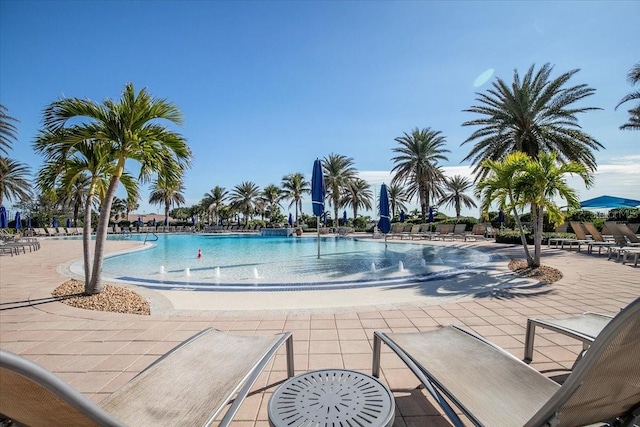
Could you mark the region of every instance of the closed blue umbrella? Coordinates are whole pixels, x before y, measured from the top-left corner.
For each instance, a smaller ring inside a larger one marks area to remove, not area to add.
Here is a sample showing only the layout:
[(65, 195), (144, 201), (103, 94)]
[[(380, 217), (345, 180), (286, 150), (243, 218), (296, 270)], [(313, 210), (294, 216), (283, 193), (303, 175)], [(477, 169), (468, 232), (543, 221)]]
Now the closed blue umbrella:
[[(433, 208), (431, 205), (429, 208), (428, 222), (431, 223), (434, 221), (434, 215)], [(429, 226), (429, 231), (431, 231), (431, 226)]]
[(152, 221), (152, 226), (154, 226), (155, 228), (156, 224), (156, 218), (154, 217)]
[(192, 226), (195, 226), (196, 221), (195, 216), (192, 216), (191, 219)]
[(28, 215), (27, 220), (27, 229), (31, 229), (32, 228), (31, 219)]
[(8, 220), (7, 216), (6, 209), (4, 206), (0, 206), (0, 228), (7, 228), (8, 226)]
[(21, 227), (21, 215), (19, 211), (17, 211), (15, 215), (15, 227), (16, 229), (20, 229)]
[(404, 211), (401, 210), (399, 220), (400, 218), (400, 222), (405, 222), (405, 215)]
[(380, 192), (380, 196), (379, 200), (380, 202), (380, 218), (378, 222), (378, 227), (383, 234), (385, 234), (385, 241), (386, 239), (386, 234), (390, 233), (391, 227), (390, 215), (389, 208), (389, 203), (387, 189), (386, 184), (382, 184)]
[(311, 182), (312, 204), (314, 216), (317, 216), (317, 236), (318, 258), (320, 258), (320, 216), (322, 216), (324, 212), (324, 185), (322, 167), (321, 161), (317, 158), (314, 162)]
[(164, 226), (168, 226), (169, 220), (168, 222), (168, 217), (165, 217), (164, 222)]
[(72, 226), (71, 220), (68, 218), (66, 222), (66, 227), (69, 228)]
[(142, 222), (141, 217), (138, 217), (137, 222), (137, 226), (139, 229), (142, 225)]
[(291, 213), (289, 213), (288, 220), (289, 226), (292, 227), (293, 225), (293, 218)]
[(345, 225), (346, 227), (347, 221), (347, 214), (346, 210), (344, 211), (343, 212), (343, 225)]
[(58, 226), (58, 222), (56, 217), (53, 217), (52, 223), (52, 227), (55, 228), (59, 227)]
[(502, 223), (503, 223), (505, 218), (504, 217), (504, 212), (501, 210), (499, 210), (498, 216), (498, 220), (500, 224), (500, 227), (502, 227)]

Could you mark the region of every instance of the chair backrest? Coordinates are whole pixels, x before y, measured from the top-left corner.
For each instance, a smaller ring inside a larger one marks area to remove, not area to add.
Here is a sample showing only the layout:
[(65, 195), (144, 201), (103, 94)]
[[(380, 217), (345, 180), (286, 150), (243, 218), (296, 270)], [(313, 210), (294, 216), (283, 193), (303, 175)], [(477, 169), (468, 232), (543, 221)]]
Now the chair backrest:
[(478, 223), (480, 224), (476, 224), (473, 226), (472, 233), (475, 235), (484, 235), (486, 231), (486, 224)]
[(625, 237), (626, 232), (630, 233), (639, 243), (640, 241), (628, 228), (625, 224), (618, 224), (614, 222), (606, 222), (605, 225), (611, 233), (617, 245), (623, 246), (627, 244), (627, 241)]
[(568, 226), (566, 223), (564, 223), (556, 227), (555, 228), (554, 232), (560, 232), (564, 233), (567, 232)]
[(466, 224), (456, 224), (454, 228), (454, 234), (464, 234), (464, 233), (466, 229)]
[(581, 222), (571, 221), (570, 224), (573, 231), (576, 236), (579, 240), (588, 240), (586, 234), (585, 230), (583, 228)]
[(123, 425), (97, 405), (56, 376), (42, 367), (20, 356), (4, 350), (0, 350), (0, 413), (22, 424), (36, 426), (106, 425)]
[(617, 224), (617, 227), (624, 236), (632, 243), (640, 243), (640, 238), (631, 230), (627, 224)]
[(603, 242), (605, 241), (601, 234), (593, 224), (594, 223), (588, 222), (584, 222), (583, 226), (592, 237), (593, 240), (599, 242)]
[(596, 338), (583, 357), (575, 366), (572, 372), (558, 391), (526, 425), (531, 426), (538, 426), (553, 420), (549, 425), (566, 426), (588, 425), (619, 418), (632, 418), (631, 411), (640, 406), (640, 364), (638, 358), (640, 354), (640, 298), (637, 298), (612, 319)]

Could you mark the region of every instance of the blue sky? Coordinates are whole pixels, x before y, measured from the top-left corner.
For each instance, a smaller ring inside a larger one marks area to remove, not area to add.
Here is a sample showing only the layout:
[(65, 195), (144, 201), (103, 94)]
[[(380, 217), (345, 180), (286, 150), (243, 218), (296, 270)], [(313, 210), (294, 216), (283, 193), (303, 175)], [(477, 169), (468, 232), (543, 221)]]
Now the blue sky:
[[(617, 129), (627, 119), (626, 108), (613, 109), (622, 97), (633, 90), (626, 80), (627, 71), (640, 60), (636, 46), (640, 2), (590, 1), (525, 2), (435, 1), (413, 2), (344, 2), (84, 1), (0, 1), (0, 101), (18, 120), (19, 138), (10, 157), (32, 165), (34, 172), (42, 162), (30, 149), (40, 124), (43, 107), (62, 96), (88, 98), (100, 102), (107, 98), (117, 99), (127, 82), (177, 104), (184, 115), (184, 127), (176, 129), (186, 137), (195, 157), (185, 179), (187, 205), (195, 204), (216, 185), (230, 189), (246, 180), (262, 186), (280, 183), (284, 175), (300, 171), (310, 178), (313, 160), (334, 153), (352, 157), (363, 178), (378, 188), (381, 182), (389, 182), (395, 138), (416, 127), (440, 130), (446, 138), (449, 161), (442, 163), (448, 175), (469, 173), (469, 163), (460, 163), (472, 146), (460, 145), (473, 130), (460, 124), (475, 117), (461, 111), (475, 104), (476, 92), (485, 92), (497, 76), (510, 82), (515, 68), (523, 75), (531, 64), (554, 64), (554, 76), (573, 69), (582, 69), (569, 81), (572, 85), (586, 83), (598, 91), (583, 104), (603, 109), (580, 116), (580, 125), (607, 148), (595, 154), (599, 165), (595, 187), (588, 190), (575, 181), (582, 199), (608, 194), (640, 199), (640, 133)], [(140, 212), (162, 212), (162, 208), (148, 205), (148, 188), (143, 188)], [(484, 73), (492, 77), (484, 84), (477, 79)], [(463, 212), (477, 217), (477, 208)]]

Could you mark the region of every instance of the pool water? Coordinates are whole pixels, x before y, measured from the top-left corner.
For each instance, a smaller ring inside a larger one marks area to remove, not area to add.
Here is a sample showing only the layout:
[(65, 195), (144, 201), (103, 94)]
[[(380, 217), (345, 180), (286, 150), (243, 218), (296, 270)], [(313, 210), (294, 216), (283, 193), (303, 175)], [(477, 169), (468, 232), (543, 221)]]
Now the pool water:
[[(313, 238), (275, 237), (232, 235), (167, 234), (158, 236), (158, 241), (145, 243), (150, 249), (105, 258), (103, 270), (104, 277), (159, 289), (222, 290), (287, 290), (344, 288), (402, 284), (417, 280), (422, 281), (458, 274), (466, 269), (486, 264), (490, 256), (477, 250), (450, 245), (421, 245), (394, 242), (386, 245), (380, 240), (363, 240), (341, 237), (324, 237), (320, 239), (320, 258), (317, 257), (317, 240)], [(144, 236), (135, 236), (131, 239), (143, 240)], [(79, 261), (75, 268), (83, 268)], [(198, 259), (198, 250), (202, 256)]]

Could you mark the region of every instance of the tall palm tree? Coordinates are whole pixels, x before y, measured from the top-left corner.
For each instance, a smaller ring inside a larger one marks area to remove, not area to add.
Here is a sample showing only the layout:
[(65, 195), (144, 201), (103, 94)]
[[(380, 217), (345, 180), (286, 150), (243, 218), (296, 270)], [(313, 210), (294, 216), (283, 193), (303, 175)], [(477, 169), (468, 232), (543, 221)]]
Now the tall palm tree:
[[(620, 129), (625, 130), (640, 130), (640, 102), (628, 111), (630, 116), (628, 122), (621, 126)], [(632, 67), (628, 74), (628, 82), (633, 86), (640, 83), (640, 62)], [(635, 92), (632, 92), (623, 97), (616, 107), (616, 109), (622, 104), (632, 100), (640, 100), (640, 91), (636, 90)]]
[(392, 158), (395, 165), (391, 172), (396, 172), (390, 184), (406, 184), (407, 197), (410, 199), (417, 194), (421, 207), (422, 220), (424, 221), (432, 199), (443, 196), (443, 192), (441, 187), (445, 179), (442, 169), (438, 165), (438, 161), (445, 161), (449, 159), (443, 154), (451, 150), (443, 148), (446, 140), (440, 131), (436, 131), (429, 128), (420, 129), (416, 128), (409, 135), (405, 132), (402, 137), (394, 138), (399, 145), (391, 150), (399, 155)]
[(280, 202), (282, 199), (282, 191), (277, 185), (271, 184), (263, 188), (261, 195), (261, 198), (265, 205), (265, 209), (269, 209), (269, 216), (271, 222), (273, 217), (276, 207), (280, 206)]
[(205, 200), (206, 198), (206, 203), (205, 203), (207, 211), (210, 215), (210, 221), (216, 223), (219, 221), (220, 211), (224, 204), (228, 196), (228, 191), (224, 188), (219, 186), (215, 186), (212, 190), (204, 195)]
[(303, 174), (298, 172), (284, 176), (281, 183), (283, 195), (283, 199), (291, 201), (288, 207), (295, 206), (295, 224), (297, 225), (299, 221), (299, 213), (302, 214), (302, 201), (304, 194), (310, 194), (310, 183), (305, 179)]
[(10, 201), (25, 199), (31, 197), (31, 188), (29, 176), (30, 172), (30, 168), (24, 164), (12, 159), (0, 157), (0, 207), (5, 198)]
[(128, 159), (135, 160), (140, 166), (139, 179), (141, 183), (147, 182), (155, 175), (177, 179), (189, 165), (192, 155), (190, 150), (182, 136), (163, 125), (161, 121), (167, 121), (178, 125), (182, 125), (182, 115), (175, 105), (164, 99), (154, 98), (145, 88), (136, 93), (132, 83), (127, 83), (119, 101), (107, 99), (101, 104), (85, 99), (65, 98), (54, 102), (45, 108), (43, 121), (45, 131), (53, 135), (59, 135), (60, 139), (50, 142), (71, 151), (75, 145), (89, 140), (109, 146), (113, 159), (114, 169), (109, 173), (110, 183), (101, 206), (95, 244), (94, 259), (90, 283), (87, 287), (87, 294), (101, 293), (103, 288), (101, 275), (108, 222), (112, 201), (122, 177)]
[(387, 186), (388, 197), (391, 209), (391, 216), (394, 218), (399, 211), (407, 211), (407, 203), (411, 200), (407, 195), (407, 191), (401, 184), (396, 183)]
[(334, 210), (334, 220), (338, 219), (338, 210), (342, 207), (341, 202), (343, 193), (348, 187), (352, 179), (356, 177), (357, 172), (353, 164), (353, 159), (349, 157), (332, 153), (328, 156), (324, 158), (322, 162), (324, 179), (325, 190), (329, 196), (329, 201), (332, 205)]
[(593, 171), (597, 166), (592, 150), (598, 150), (604, 146), (582, 130), (578, 123), (577, 114), (599, 109), (592, 107), (578, 107), (573, 104), (585, 99), (594, 94), (595, 90), (584, 84), (566, 87), (567, 81), (580, 70), (572, 70), (554, 79), (549, 79), (553, 68), (550, 64), (545, 64), (536, 73), (534, 64), (529, 69), (522, 80), (517, 70), (514, 70), (513, 84), (509, 84), (499, 78), (486, 93), (478, 93), (476, 99), (480, 104), (463, 111), (481, 115), (481, 118), (464, 122), (462, 126), (480, 126), (461, 145), (475, 141), (475, 145), (462, 161), (471, 160), (477, 180), (484, 178), (490, 170), (482, 165), (485, 160), (503, 160), (508, 154), (519, 151), (535, 158), (542, 152), (557, 152), (559, 160), (564, 163), (571, 161), (580, 163)]
[(348, 206), (352, 207), (354, 221), (357, 217), (358, 211), (360, 208), (368, 210), (372, 209), (373, 195), (370, 184), (366, 181), (360, 178), (353, 178), (350, 182), (345, 192), (342, 204), (344, 206)]
[(0, 154), (8, 155), (9, 151), (12, 147), (12, 141), (17, 141), (17, 127), (11, 122), (19, 122), (18, 120), (6, 114), (7, 109), (4, 105), (0, 104)]
[(450, 178), (447, 178), (445, 184), (447, 194), (437, 203), (447, 206), (454, 206), (456, 213), (456, 217), (460, 217), (460, 214), (462, 206), (469, 208), (477, 206), (473, 198), (465, 194), (463, 194), (474, 186), (469, 179), (460, 175), (456, 175)]
[(165, 221), (168, 221), (169, 213), (172, 206), (179, 206), (185, 203), (184, 193), (184, 187), (182, 181), (169, 178), (160, 175), (152, 184), (149, 199), (149, 204), (157, 204), (164, 207)]
[(230, 196), (230, 200), (234, 207), (234, 208), (243, 213), (245, 224), (247, 224), (250, 217), (256, 208), (257, 200), (260, 194), (260, 189), (254, 182), (246, 181), (240, 184), (235, 186), (231, 192)]

